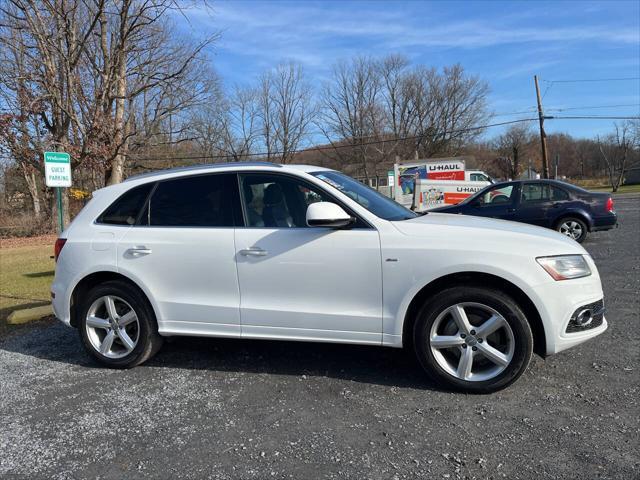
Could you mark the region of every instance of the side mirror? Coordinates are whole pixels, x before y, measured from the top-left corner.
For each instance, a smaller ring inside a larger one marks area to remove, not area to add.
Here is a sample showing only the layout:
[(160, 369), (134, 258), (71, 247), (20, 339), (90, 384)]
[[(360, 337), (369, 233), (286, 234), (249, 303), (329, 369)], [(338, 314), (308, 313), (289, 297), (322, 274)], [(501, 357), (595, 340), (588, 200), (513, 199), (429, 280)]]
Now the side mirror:
[(306, 222), (309, 227), (318, 227), (341, 228), (345, 227), (353, 223), (356, 220), (348, 214), (339, 206), (330, 202), (316, 202), (308, 206), (306, 213)]

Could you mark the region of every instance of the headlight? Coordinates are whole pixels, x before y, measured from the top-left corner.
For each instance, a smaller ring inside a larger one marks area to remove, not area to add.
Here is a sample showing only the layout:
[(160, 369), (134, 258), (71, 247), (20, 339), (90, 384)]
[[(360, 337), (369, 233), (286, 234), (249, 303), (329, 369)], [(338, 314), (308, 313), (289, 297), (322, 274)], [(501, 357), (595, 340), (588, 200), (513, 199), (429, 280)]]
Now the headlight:
[(536, 260), (551, 276), (555, 281), (579, 278), (591, 275), (591, 271), (586, 261), (582, 255), (566, 255), (562, 256), (538, 257)]

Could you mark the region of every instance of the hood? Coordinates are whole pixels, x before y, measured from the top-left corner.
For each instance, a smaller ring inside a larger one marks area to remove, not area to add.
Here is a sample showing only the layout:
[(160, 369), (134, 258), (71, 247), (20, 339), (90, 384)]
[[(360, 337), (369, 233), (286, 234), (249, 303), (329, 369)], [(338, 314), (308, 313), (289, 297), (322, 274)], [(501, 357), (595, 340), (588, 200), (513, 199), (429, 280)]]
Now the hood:
[(465, 215), (429, 212), (429, 214), (403, 221), (396, 221), (391, 223), (402, 233), (409, 236), (439, 238), (446, 242), (463, 241), (468, 242), (471, 249), (491, 248), (493, 250), (501, 248), (524, 250), (536, 256), (551, 255), (574, 254), (588, 255), (587, 251), (579, 244), (573, 240), (553, 230), (517, 222)]

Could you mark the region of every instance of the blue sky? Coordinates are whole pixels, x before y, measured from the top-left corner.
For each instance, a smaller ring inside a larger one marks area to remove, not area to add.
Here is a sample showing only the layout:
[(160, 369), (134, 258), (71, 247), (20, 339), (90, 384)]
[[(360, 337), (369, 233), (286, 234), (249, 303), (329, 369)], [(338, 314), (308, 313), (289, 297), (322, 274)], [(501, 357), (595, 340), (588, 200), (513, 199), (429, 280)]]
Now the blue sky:
[[(640, 77), (640, 1), (499, 2), (337, 1), (314, 2), (310, 1), (217, 1), (205, 8), (194, 8), (186, 12), (187, 19), (177, 17), (181, 27), (197, 38), (219, 30), (222, 38), (209, 50), (215, 67), (226, 85), (252, 83), (263, 70), (278, 63), (293, 60), (302, 63), (311, 82), (320, 85), (329, 77), (332, 63), (357, 55), (383, 56), (388, 53), (402, 53), (414, 62), (437, 67), (459, 63), (469, 72), (486, 80), (491, 87), (490, 104), (496, 122), (519, 118), (528, 114), (501, 115), (505, 113), (526, 111), (535, 108), (534, 73), (539, 75), (544, 96), (543, 102), (549, 115), (640, 115), (640, 80), (570, 83), (550, 83), (556, 80), (619, 78)], [(547, 132), (566, 132), (579, 137), (588, 137), (610, 131), (613, 120), (557, 120), (546, 122)], [(487, 136), (497, 133), (497, 129), (489, 129)]]

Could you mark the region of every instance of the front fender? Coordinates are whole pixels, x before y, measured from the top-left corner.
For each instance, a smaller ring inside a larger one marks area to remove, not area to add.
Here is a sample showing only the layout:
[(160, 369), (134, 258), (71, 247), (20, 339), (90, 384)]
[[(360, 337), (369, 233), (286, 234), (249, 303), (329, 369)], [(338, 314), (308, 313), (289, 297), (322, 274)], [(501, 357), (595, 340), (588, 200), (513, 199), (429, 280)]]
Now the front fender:
[(419, 278), (404, 295), (399, 303), (395, 312), (388, 320), (383, 321), (385, 343), (394, 346), (401, 346), (404, 325), (409, 307), (414, 298), (424, 289), (447, 276), (457, 274), (485, 274), (497, 277), (512, 284), (524, 293), (532, 302), (542, 317), (544, 310), (544, 305), (541, 298), (536, 293), (535, 286), (544, 283), (549, 283), (549, 280), (545, 277), (546, 273), (541, 269), (535, 274), (531, 274), (526, 278), (522, 278), (503, 268), (486, 264), (468, 263), (464, 264), (453, 265), (427, 273)]

